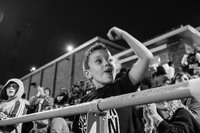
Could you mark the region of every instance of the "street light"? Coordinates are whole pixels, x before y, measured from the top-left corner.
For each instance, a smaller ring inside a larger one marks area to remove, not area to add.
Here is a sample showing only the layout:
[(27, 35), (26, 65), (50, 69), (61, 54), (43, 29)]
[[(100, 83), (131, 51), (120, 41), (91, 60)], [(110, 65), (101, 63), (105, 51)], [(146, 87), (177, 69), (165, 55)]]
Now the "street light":
[(36, 67), (32, 66), (34, 67), (31, 67), (30, 71), (32, 72), (36, 70)]
[(68, 52), (73, 50), (74, 49), (73, 45), (67, 45), (66, 49)]

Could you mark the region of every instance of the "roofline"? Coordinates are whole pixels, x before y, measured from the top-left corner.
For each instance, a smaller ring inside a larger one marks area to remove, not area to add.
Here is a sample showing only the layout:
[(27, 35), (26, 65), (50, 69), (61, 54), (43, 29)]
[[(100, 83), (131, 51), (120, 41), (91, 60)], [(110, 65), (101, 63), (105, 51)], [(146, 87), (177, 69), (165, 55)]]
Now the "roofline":
[(47, 67), (52, 65), (61, 60), (69, 56), (82, 49), (85, 47), (86, 47), (92, 43), (96, 42), (97, 41), (102, 41), (102, 42), (114, 47), (119, 48), (117, 49), (125, 50), (126, 48), (122, 46), (120, 46), (117, 44), (110, 41), (104, 39), (98, 36), (97, 36), (93, 38), (79, 46), (75, 48), (71, 51), (70, 51), (59, 57), (48, 63), (44, 65), (32, 72), (26, 75), (21, 78), (22, 80), (25, 79), (31, 75), (32, 75), (42, 70)]
[[(153, 44), (162, 40), (170, 37), (181, 33), (188, 30), (195, 34), (199, 35), (200, 37), (200, 33), (194, 28), (189, 25), (187, 25), (185, 26), (180, 28), (167, 33), (155, 38), (150, 40), (143, 43), (145, 46), (149, 46)], [(132, 52), (134, 51), (130, 48), (120, 53), (114, 55), (115, 58), (118, 58), (127, 54), (131, 52)]]

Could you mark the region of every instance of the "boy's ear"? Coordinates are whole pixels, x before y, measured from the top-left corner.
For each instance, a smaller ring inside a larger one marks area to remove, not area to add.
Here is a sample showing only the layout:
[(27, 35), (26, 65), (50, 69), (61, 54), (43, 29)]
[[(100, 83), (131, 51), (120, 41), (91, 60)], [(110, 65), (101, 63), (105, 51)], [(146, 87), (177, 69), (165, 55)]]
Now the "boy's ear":
[(92, 77), (91, 73), (87, 70), (86, 71), (85, 69), (84, 74), (87, 79), (91, 79)]

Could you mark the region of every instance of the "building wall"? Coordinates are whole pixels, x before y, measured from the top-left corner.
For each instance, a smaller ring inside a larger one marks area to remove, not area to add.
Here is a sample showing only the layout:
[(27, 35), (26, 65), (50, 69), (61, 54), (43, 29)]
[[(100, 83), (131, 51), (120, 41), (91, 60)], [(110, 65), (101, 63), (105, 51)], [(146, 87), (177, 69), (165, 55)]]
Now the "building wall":
[[(131, 49), (126, 49), (120, 46), (102, 38), (97, 37), (81, 45), (72, 53), (63, 56), (50, 63), (52, 65), (47, 64), (34, 72), (22, 78), (25, 86), (25, 91), (27, 94), (27, 98), (29, 98), (35, 94), (35, 90), (30, 87), (30, 84), (34, 82), (38, 85), (44, 86), (45, 87), (49, 87), (52, 91), (52, 97), (58, 95), (60, 87), (66, 87), (67, 89), (71, 89), (72, 84), (76, 82), (81, 80), (88, 81), (84, 76), (82, 70), (82, 63), (85, 51), (92, 45), (97, 42), (101, 42), (105, 44), (108, 49), (110, 50), (112, 55), (116, 55), (116, 57), (123, 62), (120, 66), (128, 69), (132, 67), (133, 63), (136, 62), (137, 58), (135, 58), (134, 53)], [(178, 71), (178, 67), (180, 66), (182, 57), (186, 52), (185, 45), (183, 44), (185, 39), (189, 39), (193, 41), (192, 43), (199, 44), (200, 40), (200, 33), (190, 26), (185, 26), (170, 32), (148, 41), (143, 44), (152, 51), (154, 51), (153, 54), (156, 57), (160, 57), (161, 61), (160, 63), (163, 64), (167, 63), (169, 61), (174, 61), (176, 71)]]
[(182, 41), (181, 40), (179, 41), (168, 45), (168, 49), (170, 61), (171, 59), (174, 63), (175, 70), (178, 71), (178, 67), (181, 65), (181, 61), (183, 56), (186, 52), (185, 49), (185, 47)]
[(27, 99), (29, 99), (37, 93), (37, 92), (38, 91), (29, 85), (34, 82), (38, 85), (45, 87), (49, 87), (51, 90), (51, 96), (55, 97), (55, 96), (59, 94), (61, 86), (62, 87), (64, 87), (68, 89), (71, 89), (73, 83), (74, 83), (81, 80), (88, 82), (88, 81), (85, 77), (82, 70), (82, 63), (84, 56), (84, 54), (88, 48), (92, 45), (97, 42), (101, 42), (105, 44), (108, 49), (110, 50), (111, 54), (116, 54), (122, 51), (124, 49), (116, 46), (118, 45), (112, 43), (112, 45), (110, 45), (109, 41), (102, 39), (96, 39), (96, 40), (92, 42), (88, 45), (73, 53), (67, 56), (56, 61), (50, 65), (46, 66), (38, 71), (34, 73), (30, 74), (25, 78), (21, 78), (24, 83), (25, 87), (25, 92), (27, 96)]

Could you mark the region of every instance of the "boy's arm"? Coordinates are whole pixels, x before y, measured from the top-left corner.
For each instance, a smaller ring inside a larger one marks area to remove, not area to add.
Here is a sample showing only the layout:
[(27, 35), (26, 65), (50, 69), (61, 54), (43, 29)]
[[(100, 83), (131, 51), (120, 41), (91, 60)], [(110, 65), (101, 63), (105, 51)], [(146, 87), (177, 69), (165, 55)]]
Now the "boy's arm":
[(111, 40), (117, 40), (122, 39), (126, 41), (133, 50), (136, 55), (138, 56), (138, 60), (137, 61), (132, 67), (130, 70), (129, 75), (129, 77), (133, 84), (138, 84), (143, 78), (146, 72), (147, 71), (152, 59), (153, 59), (153, 55), (143, 44), (128, 33), (127, 32), (116, 27), (114, 27), (110, 29), (107, 35), (110, 39)]

